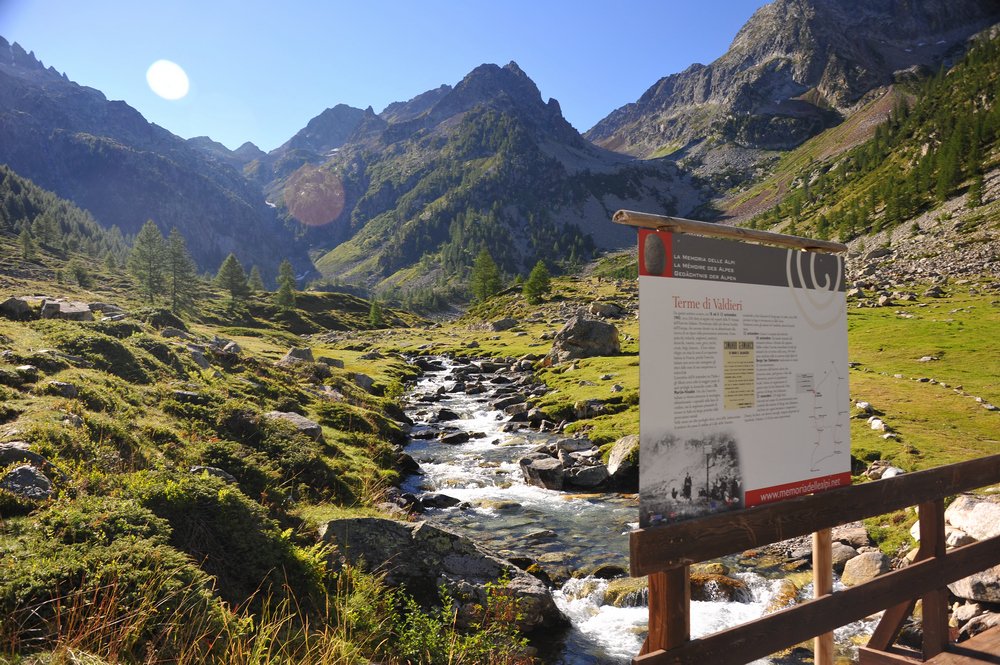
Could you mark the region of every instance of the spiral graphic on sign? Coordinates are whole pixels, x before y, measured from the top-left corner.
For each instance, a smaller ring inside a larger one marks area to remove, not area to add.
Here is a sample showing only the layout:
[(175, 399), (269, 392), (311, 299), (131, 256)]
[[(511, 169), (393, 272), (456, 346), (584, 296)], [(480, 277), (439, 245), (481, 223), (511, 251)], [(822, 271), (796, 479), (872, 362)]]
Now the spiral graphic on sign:
[(804, 320), (814, 329), (825, 330), (838, 323), (845, 314), (843, 298), (839, 297), (844, 271), (842, 258), (838, 256), (827, 257), (832, 260), (818, 261), (819, 256), (814, 252), (805, 252), (789, 249), (786, 254), (786, 275), (789, 289)]

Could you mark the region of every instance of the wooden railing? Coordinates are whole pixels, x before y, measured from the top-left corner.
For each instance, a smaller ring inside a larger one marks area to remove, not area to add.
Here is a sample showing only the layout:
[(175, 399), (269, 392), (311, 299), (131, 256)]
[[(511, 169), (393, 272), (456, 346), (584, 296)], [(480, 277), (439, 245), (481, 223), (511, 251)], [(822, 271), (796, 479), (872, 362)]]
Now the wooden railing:
[[(886, 610), (867, 647), (861, 648), (861, 665), (887, 665), (929, 658), (945, 650), (949, 642), (946, 585), (1000, 563), (1000, 536), (945, 551), (944, 501), (947, 497), (1000, 482), (1000, 454), (988, 457), (852, 486), (731, 513), (723, 513), (676, 524), (634, 531), (631, 535), (631, 575), (649, 577), (649, 636), (635, 664), (741, 665), (766, 656), (875, 613)], [(691, 564), (831, 528), (839, 525), (913, 506), (919, 506), (920, 544), (915, 563), (864, 583), (698, 639), (690, 640), (690, 599), (688, 569)], [(892, 646), (917, 599), (922, 599), (923, 643), (922, 654)]]

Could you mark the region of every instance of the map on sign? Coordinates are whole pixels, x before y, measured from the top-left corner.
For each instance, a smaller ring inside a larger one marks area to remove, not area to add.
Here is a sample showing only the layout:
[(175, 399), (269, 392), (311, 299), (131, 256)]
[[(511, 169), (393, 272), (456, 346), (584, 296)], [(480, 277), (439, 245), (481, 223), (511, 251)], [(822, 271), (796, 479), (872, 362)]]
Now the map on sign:
[(761, 504), (850, 484), (849, 398), (847, 372), (846, 304), (843, 261), (837, 256), (682, 234), (640, 230), (640, 460), (640, 526), (645, 527)]

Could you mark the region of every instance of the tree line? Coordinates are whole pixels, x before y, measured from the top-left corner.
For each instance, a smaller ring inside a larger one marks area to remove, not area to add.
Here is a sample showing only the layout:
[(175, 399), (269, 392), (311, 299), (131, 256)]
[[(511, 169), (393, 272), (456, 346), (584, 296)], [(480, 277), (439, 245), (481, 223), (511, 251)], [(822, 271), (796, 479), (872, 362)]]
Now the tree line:
[[(165, 238), (154, 221), (148, 220), (137, 235), (127, 258), (127, 269), (137, 284), (140, 296), (152, 306), (164, 301), (175, 312), (191, 311), (203, 293), (206, 282), (199, 277), (196, 265), (188, 250), (182, 234), (174, 227)], [(253, 294), (267, 291), (259, 269), (255, 264), (248, 273), (235, 254), (230, 253), (223, 261), (212, 281), (219, 288), (229, 295), (228, 305), (231, 311)], [(296, 280), (291, 263), (286, 258), (279, 266), (274, 302), (281, 310), (294, 309)]]

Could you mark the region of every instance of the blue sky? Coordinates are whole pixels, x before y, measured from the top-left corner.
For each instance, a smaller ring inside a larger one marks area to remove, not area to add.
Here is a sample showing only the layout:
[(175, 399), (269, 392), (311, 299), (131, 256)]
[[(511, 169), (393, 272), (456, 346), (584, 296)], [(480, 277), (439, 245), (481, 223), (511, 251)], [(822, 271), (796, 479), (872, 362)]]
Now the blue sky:
[[(764, 0), (600, 0), (511, 0), (500, 3), (450, 0), (391, 1), (247, 0), (0, 0), (0, 35), (19, 44), (76, 82), (102, 90), (109, 99), (123, 99), (148, 119), (185, 138), (207, 135), (233, 149), (249, 139), (265, 150), (276, 148), (327, 107), (342, 103), (381, 111), (387, 104), (411, 98), (444, 83), (453, 85), (478, 64), (516, 61), (538, 86), (544, 98), (557, 98), (568, 121), (584, 132), (614, 109), (637, 98), (662, 76), (680, 71), (695, 62), (708, 63), (724, 53), (735, 34)], [(189, 95), (171, 102), (155, 95), (146, 84), (146, 69), (159, 58), (177, 62), (191, 79)]]

